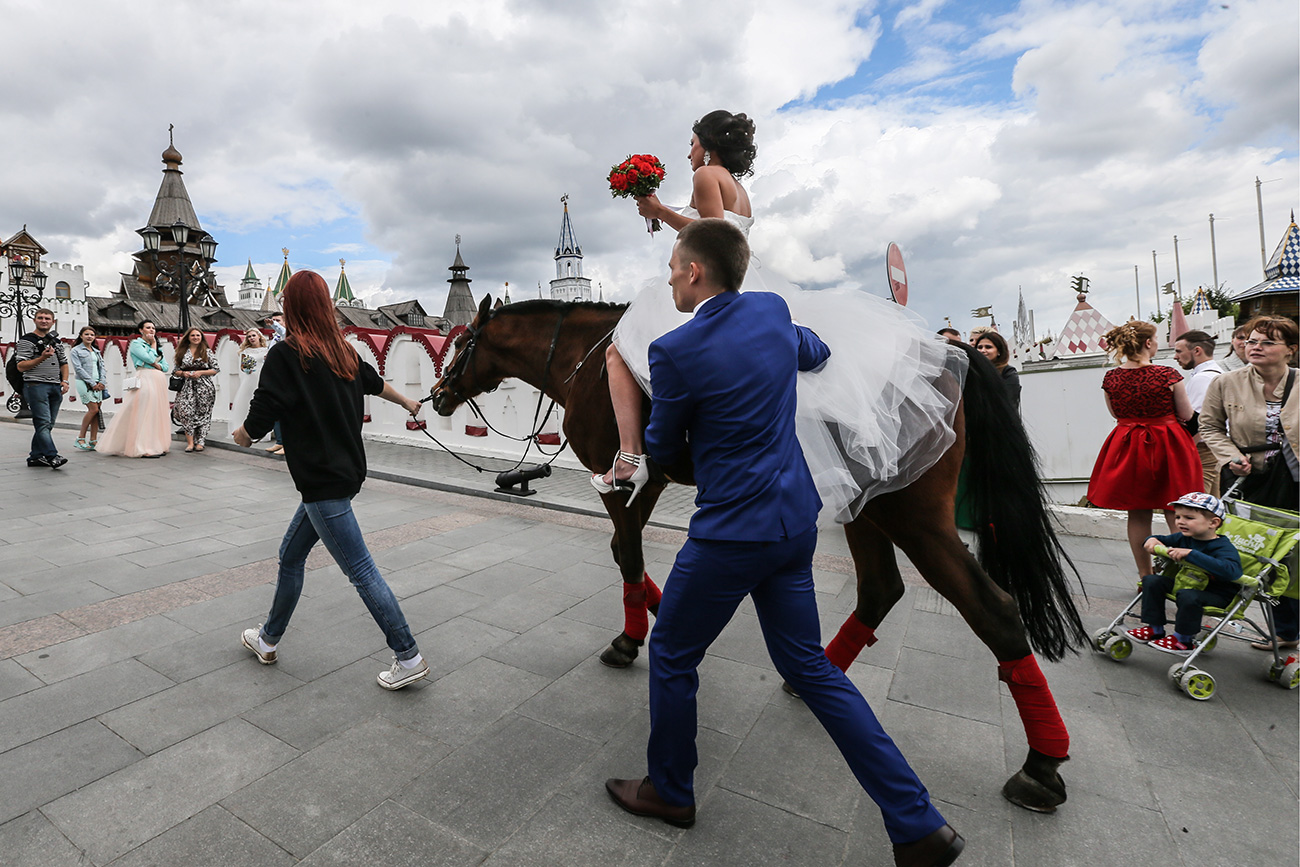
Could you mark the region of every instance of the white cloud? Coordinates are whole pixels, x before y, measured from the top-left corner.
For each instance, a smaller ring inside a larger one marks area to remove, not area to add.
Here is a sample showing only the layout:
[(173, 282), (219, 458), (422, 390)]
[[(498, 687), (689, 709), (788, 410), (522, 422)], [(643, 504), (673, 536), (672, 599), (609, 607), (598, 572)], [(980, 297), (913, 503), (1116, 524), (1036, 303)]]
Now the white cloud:
[[(565, 192), (590, 275), (610, 298), (626, 298), (663, 271), (668, 239), (648, 239), (631, 203), (609, 198), (604, 173), (629, 152), (656, 152), (670, 167), (662, 198), (680, 204), (690, 192), (685, 157), (691, 122), (715, 106), (748, 112), (758, 123), (760, 157), (751, 188), (758, 218), (753, 241), (764, 262), (811, 286), (845, 284), (883, 293), (884, 245), (897, 240), (907, 256), (915, 306), (934, 323), (990, 302), (1010, 317), (1019, 283), (1041, 326), (1062, 320), (1073, 304), (1066, 278), (1081, 269), (1093, 277), (1094, 303), (1114, 319), (1131, 310), (1133, 263), (1150, 297), (1150, 249), (1160, 250), (1162, 279), (1172, 274), (1172, 235), (1180, 236), (1184, 283), (1209, 280), (1207, 213), (1216, 213), (1220, 278), (1242, 289), (1259, 273), (1252, 179), (1285, 179), (1265, 188), (1270, 252), (1297, 190), (1297, 9), (1287, 0), (1234, 0), (1228, 11), (1167, 0), (1025, 1), (1010, 12), (964, 32), (954, 4), (921, 0), (897, 11), (891, 25), (908, 40), (905, 60), (874, 78), (879, 89), (827, 105), (803, 103), (823, 87), (853, 75), (883, 37), (879, 2), (524, 2), (385, 3), (380, 9), (334, 0), (312, 4), (192, 3), (171, 14), (106, 3), (11, 4), (6, 24), (32, 38), (7, 42), (6, 62), (24, 71), (24, 96), (0, 107), (10, 137), (0, 229), (10, 234), (26, 221), (57, 261), (83, 262), (96, 292), (115, 288), (157, 190), (167, 122), (175, 122), (188, 188), (204, 223), (222, 241), (223, 277), (233, 297), (247, 257), (274, 280), (281, 245), (334, 282), (341, 254), (356, 293), (386, 303), (414, 296), (440, 314), (458, 233), (476, 293), (511, 284), (514, 297), (531, 297), (549, 277)], [(998, 104), (958, 101), (970, 61), (1014, 58)], [(177, 39), (176, 18), (202, 21), (201, 36)]]

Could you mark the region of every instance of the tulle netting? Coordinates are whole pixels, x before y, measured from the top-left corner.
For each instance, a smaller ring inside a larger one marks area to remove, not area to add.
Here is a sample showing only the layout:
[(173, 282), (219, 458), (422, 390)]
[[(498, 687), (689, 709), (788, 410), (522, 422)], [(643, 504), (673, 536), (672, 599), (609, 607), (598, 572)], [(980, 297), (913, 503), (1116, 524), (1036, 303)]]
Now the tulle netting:
[[(857, 290), (803, 290), (765, 268), (752, 258), (742, 291), (771, 291), (784, 297), (795, 321), (812, 329), (831, 348), (832, 356), (820, 371), (799, 374), (796, 431), (822, 501), (821, 524), (852, 521), (871, 498), (908, 486), (931, 468), (955, 441), (953, 424), (968, 366), (966, 355), (931, 333), (919, 316), (890, 301)], [(690, 319), (675, 309), (666, 276), (644, 286), (616, 327), (614, 342), (643, 388), (650, 394), (648, 346), (654, 339)], [(728, 213), (729, 218), (747, 232), (753, 220)]]

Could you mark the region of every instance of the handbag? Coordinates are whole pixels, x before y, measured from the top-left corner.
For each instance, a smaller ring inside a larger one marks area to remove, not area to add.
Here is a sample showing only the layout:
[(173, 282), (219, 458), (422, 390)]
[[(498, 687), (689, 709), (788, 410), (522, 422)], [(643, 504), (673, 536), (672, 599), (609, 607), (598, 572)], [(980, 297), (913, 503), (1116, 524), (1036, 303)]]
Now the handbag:
[(129, 391), (138, 390), (140, 387), (140, 379), (138, 375), (125, 377), (122, 384), (124, 390)]
[(185, 380), (182, 376), (173, 374), (169, 379), (168, 386), (169, 390), (175, 392), (181, 391)]

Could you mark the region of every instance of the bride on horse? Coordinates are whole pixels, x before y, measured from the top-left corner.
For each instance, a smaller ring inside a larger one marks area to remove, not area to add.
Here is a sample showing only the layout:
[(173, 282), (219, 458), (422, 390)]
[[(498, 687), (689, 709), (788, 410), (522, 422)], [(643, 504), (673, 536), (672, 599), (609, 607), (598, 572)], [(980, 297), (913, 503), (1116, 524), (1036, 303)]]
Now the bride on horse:
[[(871, 497), (908, 486), (934, 465), (955, 440), (953, 424), (967, 369), (967, 356), (936, 340), (918, 316), (891, 302), (858, 290), (803, 291), (752, 260), (742, 289), (772, 291), (784, 296), (795, 320), (813, 329), (832, 349), (832, 356), (816, 375), (799, 375), (797, 435), (825, 506), (822, 516), (843, 524), (853, 519)], [(691, 318), (675, 310), (666, 281), (657, 278), (643, 288), (619, 322), (606, 355), (609, 388), (619, 431), (619, 449), (608, 472), (591, 476), (591, 484), (603, 495), (620, 490), (630, 492), (629, 505), (650, 476), (643, 454), (643, 399), (650, 391), (648, 351), (651, 342)], [(693, 172), (691, 204), (679, 210), (664, 206), (655, 195), (637, 198), (639, 213), (677, 230), (702, 217), (726, 218), (748, 235), (754, 221), (750, 198), (740, 179), (753, 174), (755, 125), (746, 115), (715, 109), (694, 124), (688, 158)]]

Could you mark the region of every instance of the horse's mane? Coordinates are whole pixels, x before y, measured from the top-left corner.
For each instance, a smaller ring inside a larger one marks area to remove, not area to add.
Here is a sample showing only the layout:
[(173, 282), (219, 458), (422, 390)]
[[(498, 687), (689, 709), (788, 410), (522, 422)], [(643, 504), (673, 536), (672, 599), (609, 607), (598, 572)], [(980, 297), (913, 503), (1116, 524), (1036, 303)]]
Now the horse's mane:
[(551, 299), (529, 299), (502, 306), (491, 311), (491, 318), (508, 314), (551, 313), (560, 312), (566, 314), (579, 310), (606, 311), (614, 311), (626, 309), (628, 305), (624, 303), (582, 301), (563, 301)]

